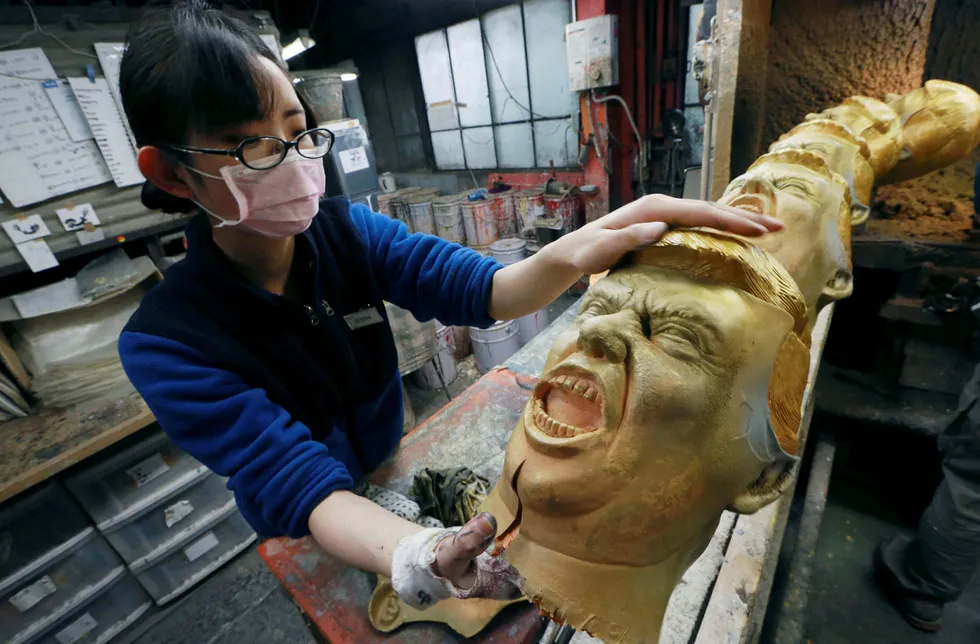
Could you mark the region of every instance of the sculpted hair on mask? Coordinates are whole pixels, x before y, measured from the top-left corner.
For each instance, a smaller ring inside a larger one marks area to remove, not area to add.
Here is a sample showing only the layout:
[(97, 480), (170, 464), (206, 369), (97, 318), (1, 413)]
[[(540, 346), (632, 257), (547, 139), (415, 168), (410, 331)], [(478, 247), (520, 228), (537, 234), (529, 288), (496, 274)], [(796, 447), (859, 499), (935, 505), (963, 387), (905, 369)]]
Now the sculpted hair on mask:
[[(247, 24), (223, 11), (217, 3), (201, 0), (179, 0), (172, 3), (156, 3), (147, 6), (128, 33), (120, 71), (120, 92), (123, 106), (137, 145), (186, 145), (190, 134), (229, 128), (263, 118), (272, 101), (272, 89), (255, 70), (258, 57), (267, 58), (285, 71), (277, 57)], [(142, 194), (143, 203), (147, 208), (184, 213), (198, 210), (193, 202), (175, 197), (146, 182)], [(305, 100), (299, 97), (306, 111), (309, 127), (315, 127), (315, 119)]]

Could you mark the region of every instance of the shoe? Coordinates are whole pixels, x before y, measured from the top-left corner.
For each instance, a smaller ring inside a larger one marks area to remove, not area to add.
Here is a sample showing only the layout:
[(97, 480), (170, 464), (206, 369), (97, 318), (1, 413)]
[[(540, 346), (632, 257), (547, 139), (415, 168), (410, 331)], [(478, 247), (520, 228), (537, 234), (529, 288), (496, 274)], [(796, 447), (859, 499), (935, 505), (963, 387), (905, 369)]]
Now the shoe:
[(929, 633), (938, 632), (942, 627), (943, 603), (923, 597), (910, 592), (902, 585), (895, 571), (904, 559), (902, 551), (904, 537), (894, 537), (880, 542), (874, 551), (874, 579), (877, 587), (908, 623), (916, 629)]

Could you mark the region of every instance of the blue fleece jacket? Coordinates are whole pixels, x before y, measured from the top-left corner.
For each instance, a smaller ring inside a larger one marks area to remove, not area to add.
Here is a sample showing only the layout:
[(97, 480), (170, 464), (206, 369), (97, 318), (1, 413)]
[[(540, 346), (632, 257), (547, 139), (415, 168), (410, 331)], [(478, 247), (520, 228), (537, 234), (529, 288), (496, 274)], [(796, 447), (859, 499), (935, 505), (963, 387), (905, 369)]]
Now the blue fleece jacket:
[(493, 323), (487, 312), (493, 275), (501, 265), (468, 249), (431, 236), (409, 233), (404, 225), (340, 198), (324, 200), (311, 229), (298, 237), (294, 271), (300, 265), (301, 302), (292, 302), (256, 287), (237, 273), (213, 242), (207, 222), (200, 216), (188, 227), (188, 258), (172, 267), (163, 282), (148, 294), (118, 341), (124, 369), (173, 442), (228, 479), (242, 513), (260, 535), (300, 537), (308, 533), (308, 515), (332, 491), (351, 488), (356, 481), (382, 463), (396, 449), (402, 433), (403, 408), (400, 381), (388, 322), (351, 330), (344, 316), (371, 307), (384, 314), (382, 298), (410, 311), (421, 321), (437, 318), (445, 324), (487, 326)]

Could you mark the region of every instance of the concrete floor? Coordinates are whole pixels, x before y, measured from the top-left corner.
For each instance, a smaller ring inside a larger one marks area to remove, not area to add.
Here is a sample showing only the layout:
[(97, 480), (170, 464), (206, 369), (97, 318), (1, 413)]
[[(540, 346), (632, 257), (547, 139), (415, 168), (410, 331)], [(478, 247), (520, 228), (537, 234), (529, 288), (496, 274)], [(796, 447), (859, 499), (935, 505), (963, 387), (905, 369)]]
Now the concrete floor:
[[(932, 441), (908, 437), (903, 441), (880, 430), (849, 440), (838, 435), (838, 455), (819, 536), (806, 625), (807, 640), (815, 644), (840, 644), (858, 642), (866, 644), (973, 644), (980, 642), (980, 574), (976, 577), (959, 601), (948, 606), (944, 614), (944, 628), (939, 634), (924, 634), (910, 627), (874, 586), (871, 575), (872, 552), (879, 541), (898, 532), (914, 533), (920, 513), (928, 503), (938, 478), (938, 456)], [(889, 461), (884, 463), (879, 448), (883, 441), (888, 441)]]

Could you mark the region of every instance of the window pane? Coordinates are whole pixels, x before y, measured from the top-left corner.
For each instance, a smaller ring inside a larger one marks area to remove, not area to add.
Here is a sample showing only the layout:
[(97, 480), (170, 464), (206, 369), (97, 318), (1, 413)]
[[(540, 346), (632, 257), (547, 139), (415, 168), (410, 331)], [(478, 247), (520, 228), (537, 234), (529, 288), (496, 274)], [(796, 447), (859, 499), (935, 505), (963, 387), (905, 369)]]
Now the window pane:
[(568, 91), (568, 77), (564, 36), (565, 25), (570, 21), (570, 8), (568, 0), (527, 0), (524, 4), (524, 19), (530, 79), (531, 108), (538, 117), (564, 116), (573, 113), (576, 98)]
[(687, 105), (698, 103), (698, 94), (697, 83), (694, 78), (692, 68), (694, 45), (697, 40), (698, 23), (703, 11), (703, 4), (696, 4), (689, 7), (688, 36), (687, 63), (687, 73), (685, 77), (684, 102)]
[(532, 142), (532, 131), (530, 123), (523, 123), (495, 127), (494, 129), (497, 146), (498, 166), (502, 168), (529, 168), (536, 167)]
[(458, 108), (461, 126), (490, 125), (490, 107), (480, 21), (474, 19), (448, 28), (447, 34), (457, 101), (462, 105)]
[(491, 127), (475, 128), (463, 129), (462, 133), (466, 162), (469, 168), (476, 169), (488, 169), (497, 167), (493, 131)]
[[(491, 109), (494, 124), (529, 119), (529, 113), (526, 109), (529, 104), (527, 73), (521, 8), (519, 4), (506, 7), (487, 13), (483, 20), (484, 35), (488, 46), (485, 54), (487, 75), (489, 82)], [(529, 155), (528, 162), (519, 166), (501, 166), (504, 167), (530, 167), (532, 163)], [(530, 125), (526, 131), (530, 137)]]
[(436, 165), (438, 169), (446, 170), (453, 169), (464, 169), (464, 154), (459, 130), (453, 130), (441, 132), (433, 132), (431, 136)]
[[(451, 103), (455, 102), (455, 95), (453, 87), (449, 51), (444, 30), (440, 30), (416, 37), (416, 51), (424, 97), (428, 112), (432, 111), (431, 105), (447, 101)], [(437, 130), (446, 127), (445, 120), (433, 119), (430, 115), (429, 120), (431, 130)]]
[(554, 120), (536, 121), (533, 125), (537, 167), (546, 168), (553, 162), (556, 168), (568, 167), (576, 163), (577, 149), (575, 142), (574, 129), (571, 118)]

